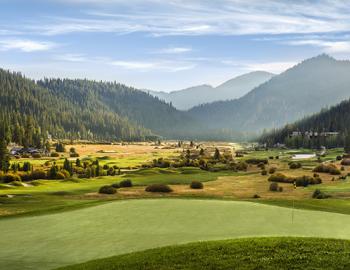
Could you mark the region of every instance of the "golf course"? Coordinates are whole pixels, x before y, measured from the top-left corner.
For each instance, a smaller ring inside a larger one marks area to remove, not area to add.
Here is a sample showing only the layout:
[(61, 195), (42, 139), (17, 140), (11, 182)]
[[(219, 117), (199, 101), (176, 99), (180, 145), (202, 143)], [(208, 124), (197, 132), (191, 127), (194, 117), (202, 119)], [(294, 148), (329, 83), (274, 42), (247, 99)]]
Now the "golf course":
[(0, 256), (0, 269), (51, 269), (116, 255), (171, 245), (200, 241), (251, 237), (286, 236), (334, 238), (350, 239), (350, 216), (336, 213), (295, 209), (241, 201), (181, 199), (140, 199), (109, 202), (96, 206), (53, 214), (35, 216), (7, 218), (0, 221), (0, 229), (2, 233), (0, 240), (1, 249)]

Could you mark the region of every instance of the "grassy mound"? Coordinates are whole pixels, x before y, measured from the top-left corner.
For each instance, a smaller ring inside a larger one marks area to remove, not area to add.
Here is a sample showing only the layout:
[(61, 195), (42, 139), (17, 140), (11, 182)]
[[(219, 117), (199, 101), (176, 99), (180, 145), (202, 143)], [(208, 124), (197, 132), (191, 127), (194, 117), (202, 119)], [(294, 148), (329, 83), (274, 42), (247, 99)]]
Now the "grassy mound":
[(59, 269), (64, 270), (105, 270), (140, 269), (144, 270), (163, 269), (219, 269), (223, 270), (236, 269), (349, 269), (350, 265), (350, 241), (314, 238), (255, 238), (249, 239), (203, 242), (154, 249), (92, 261)]

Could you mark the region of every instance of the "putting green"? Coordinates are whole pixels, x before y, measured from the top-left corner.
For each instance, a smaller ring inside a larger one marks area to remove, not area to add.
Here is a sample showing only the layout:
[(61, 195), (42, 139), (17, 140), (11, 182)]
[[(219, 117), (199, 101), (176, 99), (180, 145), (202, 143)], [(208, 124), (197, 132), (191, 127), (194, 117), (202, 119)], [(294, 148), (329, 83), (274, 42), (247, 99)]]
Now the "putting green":
[(162, 199), (149, 199), (147, 200), (133, 200), (114, 202), (92, 207), (62, 213), (40, 216), (9, 218), (0, 220), (0, 269), (50, 269), (61, 266), (68, 265), (104, 257), (162, 246), (196, 241), (255, 236), (306, 236), (350, 239), (350, 216), (340, 214), (316, 211), (294, 210), (294, 221), (292, 225), (292, 209), (247, 202), (242, 202), (206, 200)]

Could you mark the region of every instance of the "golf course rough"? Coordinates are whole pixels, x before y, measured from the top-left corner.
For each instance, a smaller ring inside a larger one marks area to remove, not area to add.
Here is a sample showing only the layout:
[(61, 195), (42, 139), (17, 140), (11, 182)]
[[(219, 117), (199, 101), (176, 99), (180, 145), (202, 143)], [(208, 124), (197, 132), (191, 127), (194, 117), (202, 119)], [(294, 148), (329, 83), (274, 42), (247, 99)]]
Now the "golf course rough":
[[(0, 220), (0, 230), (2, 235), (0, 239), (0, 269), (51, 269), (63, 266), (75, 264), (106, 257), (159, 247), (198, 241), (250, 237), (275, 236), (300, 236), (350, 239), (350, 215), (316, 211), (300, 210), (247, 202), (211, 200), (175, 199), (145, 199), (113, 202), (86, 208), (54, 214), (27, 217), (7, 218)], [(294, 211), (294, 219), (292, 224), (292, 211)]]

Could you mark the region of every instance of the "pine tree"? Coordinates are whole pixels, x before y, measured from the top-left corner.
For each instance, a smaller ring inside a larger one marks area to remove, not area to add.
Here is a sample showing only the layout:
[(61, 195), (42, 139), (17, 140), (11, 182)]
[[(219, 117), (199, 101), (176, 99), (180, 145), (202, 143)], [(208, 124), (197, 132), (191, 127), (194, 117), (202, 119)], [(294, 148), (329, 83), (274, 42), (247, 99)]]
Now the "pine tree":
[(221, 156), (220, 153), (219, 149), (217, 147), (215, 150), (214, 157), (212, 157), (216, 160), (219, 160)]
[(344, 150), (346, 153), (350, 153), (350, 134), (348, 131), (345, 136), (344, 149)]
[(1, 139), (0, 140), (0, 170), (7, 172), (9, 168), (10, 165), (9, 160), (9, 154), (8, 152), (6, 140), (3, 138)]

